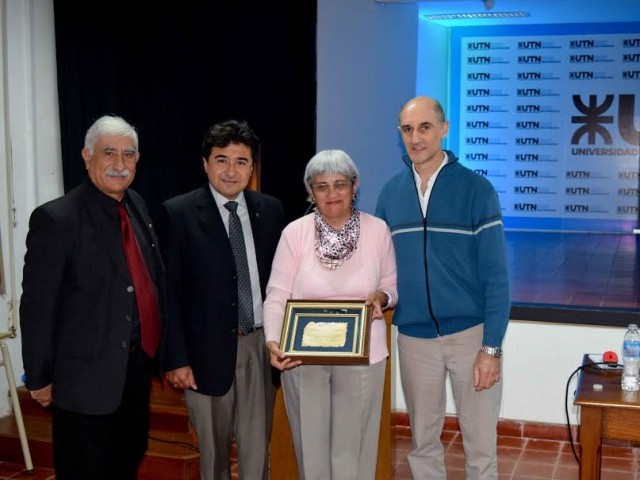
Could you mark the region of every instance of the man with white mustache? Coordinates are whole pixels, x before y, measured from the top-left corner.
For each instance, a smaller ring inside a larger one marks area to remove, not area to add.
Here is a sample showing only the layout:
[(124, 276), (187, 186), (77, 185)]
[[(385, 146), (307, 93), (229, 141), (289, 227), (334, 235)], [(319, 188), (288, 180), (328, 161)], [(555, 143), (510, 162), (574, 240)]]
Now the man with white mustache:
[(113, 176), (127, 178), (131, 175), (131, 173), (128, 169), (120, 170), (112, 169), (108, 169), (107, 171), (107, 175), (109, 176)]
[(164, 267), (148, 211), (142, 198), (129, 187), (134, 178), (139, 157), (137, 132), (129, 123), (117, 116), (102, 116), (88, 129), (82, 154), (88, 174), (83, 183), (63, 196), (37, 207), (31, 215), (27, 240), (20, 310), (25, 383), (33, 398), (44, 407), (52, 406), (52, 431), (56, 480), (134, 480), (147, 448), (149, 427), (149, 401), (152, 377), (166, 312)]

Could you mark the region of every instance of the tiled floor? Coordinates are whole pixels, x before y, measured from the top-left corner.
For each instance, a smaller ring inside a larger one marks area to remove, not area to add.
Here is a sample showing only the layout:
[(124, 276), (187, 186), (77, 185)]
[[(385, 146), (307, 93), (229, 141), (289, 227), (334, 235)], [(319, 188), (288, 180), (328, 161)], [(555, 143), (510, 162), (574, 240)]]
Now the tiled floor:
[(536, 232), (507, 231), (506, 236), (512, 284), (512, 302), (517, 303), (546, 304), (569, 306), (632, 308), (637, 309), (640, 305), (640, 262), (637, 254), (639, 237), (634, 235)]
[[(578, 465), (572, 453), (571, 445), (565, 441), (540, 440), (502, 436), (498, 438), (498, 458), (499, 480), (578, 480)], [(640, 450), (620, 447), (605, 446), (603, 450), (602, 463), (602, 480), (640, 480), (639, 466), (640, 462)], [(411, 446), (409, 427), (398, 426), (392, 428), (392, 477), (388, 480), (412, 480), (406, 458)], [(443, 442), (445, 446), (445, 460), (447, 468), (448, 480), (464, 480), (464, 456), (460, 434), (456, 432), (446, 431), (443, 435)], [(51, 468), (37, 468), (32, 475), (23, 471), (23, 466), (0, 462), (0, 480), (12, 479), (51, 480), (56, 479)], [(271, 479), (275, 480), (290, 480), (288, 479)]]
[(12, 479), (49, 480), (54, 480), (55, 478), (52, 468), (37, 468), (31, 473), (24, 470), (23, 471), (24, 465), (11, 464), (0, 461), (0, 480)]
[[(498, 480), (577, 480), (579, 469), (569, 442), (531, 439), (502, 436), (498, 438)], [(602, 480), (640, 480), (638, 465), (640, 458), (640, 452), (636, 449), (604, 446), (603, 451), (601, 476)], [(411, 447), (410, 434), (407, 427), (393, 427), (392, 476), (390, 480), (412, 480), (412, 478), (405, 458)], [(460, 434), (456, 432), (445, 432), (443, 439), (448, 480), (464, 480), (464, 456)]]

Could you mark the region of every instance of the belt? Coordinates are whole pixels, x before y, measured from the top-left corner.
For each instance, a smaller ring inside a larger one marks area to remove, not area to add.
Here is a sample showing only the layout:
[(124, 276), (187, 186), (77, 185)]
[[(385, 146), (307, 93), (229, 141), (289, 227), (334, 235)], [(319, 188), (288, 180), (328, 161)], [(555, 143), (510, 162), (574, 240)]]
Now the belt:
[(243, 331), (239, 329), (237, 331), (238, 338), (239, 337), (247, 336), (254, 332), (263, 328), (262, 324), (261, 326), (251, 328), (251, 329), (247, 331)]

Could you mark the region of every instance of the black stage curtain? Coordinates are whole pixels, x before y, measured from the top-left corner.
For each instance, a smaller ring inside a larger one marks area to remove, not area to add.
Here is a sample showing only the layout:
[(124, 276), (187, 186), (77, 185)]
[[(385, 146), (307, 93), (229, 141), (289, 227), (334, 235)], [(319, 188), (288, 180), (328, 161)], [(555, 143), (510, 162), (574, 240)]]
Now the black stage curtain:
[(247, 121), (262, 140), (261, 190), (282, 199), (288, 221), (301, 216), (308, 206), (302, 180), (305, 164), (315, 152), (316, 58), (316, 0), (261, 2), (243, 0), (222, 0), (170, 2), (123, 1), (119, 0), (102, 3), (54, 0), (57, 67), (64, 183), (65, 192), (78, 185), (87, 175), (80, 155), (86, 130), (94, 120), (105, 114), (119, 114), (138, 129), (141, 157), (133, 187), (145, 197), (154, 216), (163, 200), (201, 186), (206, 182), (201, 153), (202, 136), (213, 123), (232, 118)]

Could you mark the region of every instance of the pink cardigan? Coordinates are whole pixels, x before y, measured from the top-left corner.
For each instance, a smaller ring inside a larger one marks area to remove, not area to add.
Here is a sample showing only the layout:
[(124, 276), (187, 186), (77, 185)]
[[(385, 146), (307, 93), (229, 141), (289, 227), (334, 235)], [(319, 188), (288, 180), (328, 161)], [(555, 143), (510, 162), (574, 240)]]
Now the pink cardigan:
[[(355, 252), (348, 260), (335, 270), (330, 270), (322, 266), (315, 256), (314, 247), (314, 213), (309, 214), (290, 223), (283, 232), (274, 257), (271, 275), (267, 287), (267, 297), (264, 304), (264, 326), (266, 341), (280, 341), (287, 300), (292, 298), (315, 300), (364, 300), (372, 291), (383, 290), (389, 297), (389, 307), (395, 306), (397, 298), (395, 253), (389, 229), (383, 221), (371, 215), (361, 212), (360, 238)], [(370, 363), (375, 363), (388, 356), (385, 319), (374, 319), (372, 323), (370, 342)]]

